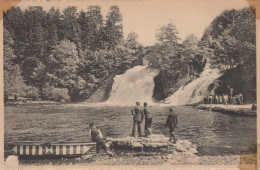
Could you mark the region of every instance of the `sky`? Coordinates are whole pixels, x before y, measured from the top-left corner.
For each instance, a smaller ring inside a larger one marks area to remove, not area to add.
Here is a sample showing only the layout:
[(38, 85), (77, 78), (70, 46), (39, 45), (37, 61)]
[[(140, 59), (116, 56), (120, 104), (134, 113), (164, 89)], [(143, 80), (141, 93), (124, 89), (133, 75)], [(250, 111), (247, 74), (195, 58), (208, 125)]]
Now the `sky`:
[(200, 39), (205, 29), (213, 20), (217, 16), (226, 9), (241, 9), (248, 6), (248, 3), (244, 0), (130, 0), (112, 0), (104, 1), (106, 0), (72, 1), (61, 1), (52, 2), (54, 1), (45, 2), (32, 2), (24, 1), (18, 4), (23, 10), (29, 6), (37, 6), (42, 5), (47, 10), (53, 6), (62, 9), (70, 5), (77, 6), (79, 10), (83, 9), (86, 12), (88, 6), (93, 5), (100, 5), (104, 19), (110, 6), (115, 5), (119, 5), (123, 20), (123, 30), (125, 39), (129, 32), (135, 32), (139, 35), (138, 41), (145, 46), (153, 45), (156, 41), (155, 35), (157, 30), (162, 26), (172, 22), (176, 27), (179, 33), (179, 36), (183, 41), (188, 35), (193, 34)]

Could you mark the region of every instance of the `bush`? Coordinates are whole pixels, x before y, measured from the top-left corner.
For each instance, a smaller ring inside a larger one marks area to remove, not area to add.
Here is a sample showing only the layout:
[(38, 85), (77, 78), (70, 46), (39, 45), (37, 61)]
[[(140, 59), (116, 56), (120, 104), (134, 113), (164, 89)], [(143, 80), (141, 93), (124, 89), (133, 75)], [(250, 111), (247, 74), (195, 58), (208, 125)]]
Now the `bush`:
[(22, 91), (22, 97), (34, 99), (33, 100), (39, 99), (40, 97), (39, 93), (39, 89), (33, 86), (30, 86), (24, 85)]
[(46, 100), (50, 100), (60, 102), (69, 102), (70, 100), (70, 98), (68, 94), (68, 89), (64, 88), (56, 88), (48, 84), (46, 85), (45, 86), (42, 91), (42, 99)]

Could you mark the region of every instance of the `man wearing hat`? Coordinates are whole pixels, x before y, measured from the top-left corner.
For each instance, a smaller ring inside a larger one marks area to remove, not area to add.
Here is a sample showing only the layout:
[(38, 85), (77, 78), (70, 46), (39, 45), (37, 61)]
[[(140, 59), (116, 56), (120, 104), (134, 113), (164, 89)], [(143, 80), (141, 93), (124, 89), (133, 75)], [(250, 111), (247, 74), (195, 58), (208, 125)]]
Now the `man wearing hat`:
[(141, 136), (142, 138), (142, 128), (141, 128), (143, 120), (143, 109), (141, 105), (140, 107), (140, 102), (136, 102), (136, 107), (132, 110), (131, 111), (132, 115), (134, 115), (133, 118), (133, 125), (132, 136), (137, 137), (137, 130), (140, 138)]
[(169, 108), (170, 113), (169, 114), (165, 124), (165, 126), (169, 128), (170, 137), (170, 141), (174, 143), (176, 143), (176, 139), (174, 135), (174, 128), (178, 127), (177, 126), (177, 122), (178, 122), (177, 116), (174, 112), (173, 108)]

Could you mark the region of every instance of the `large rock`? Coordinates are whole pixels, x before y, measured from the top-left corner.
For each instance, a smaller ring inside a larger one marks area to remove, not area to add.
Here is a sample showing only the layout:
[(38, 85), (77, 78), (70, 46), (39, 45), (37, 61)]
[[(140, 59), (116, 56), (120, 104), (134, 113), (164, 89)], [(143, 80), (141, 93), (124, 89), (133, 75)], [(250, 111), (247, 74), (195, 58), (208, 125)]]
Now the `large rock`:
[(115, 138), (107, 138), (107, 143), (109, 143), (110, 147), (114, 149), (118, 149), (137, 150), (156, 150), (165, 149), (170, 151), (172, 150), (174, 154), (175, 153), (179, 153), (179, 152), (187, 154), (196, 154), (197, 150), (196, 145), (194, 145), (190, 142), (187, 140), (177, 140), (177, 144), (170, 143), (169, 138), (159, 134), (153, 134), (152, 136), (147, 137), (133, 138), (135, 137)]

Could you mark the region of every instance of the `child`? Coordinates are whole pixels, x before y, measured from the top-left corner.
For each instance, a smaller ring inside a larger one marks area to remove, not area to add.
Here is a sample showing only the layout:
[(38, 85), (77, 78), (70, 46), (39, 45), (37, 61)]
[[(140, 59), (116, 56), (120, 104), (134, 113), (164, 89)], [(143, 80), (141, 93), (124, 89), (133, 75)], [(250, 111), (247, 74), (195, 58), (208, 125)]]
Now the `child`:
[(107, 146), (105, 145), (105, 141), (103, 140), (103, 136), (100, 130), (97, 128), (96, 127), (92, 122), (89, 126), (90, 128), (90, 132), (91, 140), (92, 142), (96, 142), (96, 153), (99, 153), (100, 148), (104, 149), (105, 152), (110, 156), (114, 155), (110, 152), (109, 153)]

